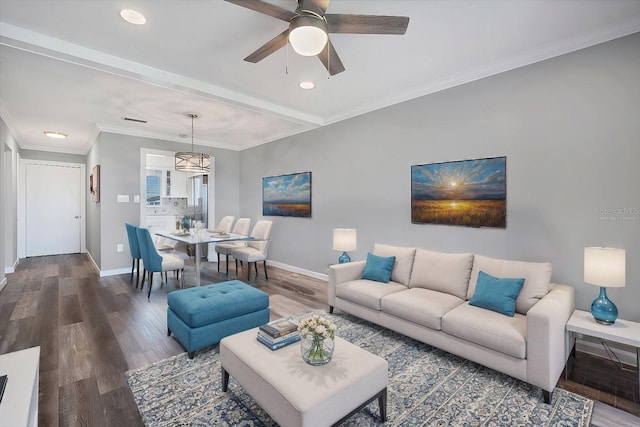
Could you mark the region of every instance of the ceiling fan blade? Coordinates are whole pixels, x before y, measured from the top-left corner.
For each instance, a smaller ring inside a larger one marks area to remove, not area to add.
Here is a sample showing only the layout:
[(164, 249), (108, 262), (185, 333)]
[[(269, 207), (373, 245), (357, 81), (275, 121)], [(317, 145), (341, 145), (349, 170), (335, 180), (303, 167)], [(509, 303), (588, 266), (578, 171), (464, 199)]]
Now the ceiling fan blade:
[(288, 33), (288, 29), (278, 35), (245, 58), (244, 57), (244, 61), (255, 63), (260, 61), (278, 50), (283, 47), (287, 44)]
[(318, 14), (322, 16), (325, 14), (331, 0), (302, 0), (299, 4), (299, 8), (304, 10), (308, 10)]
[(329, 34), (330, 33), (372, 34), (396, 34), (400, 35), (405, 34), (409, 21), (409, 17), (397, 16), (358, 15), (343, 14), (325, 14)]
[(329, 39), (327, 43), (327, 47), (319, 54), (317, 55), (320, 60), (328, 71), (331, 76), (338, 74), (346, 70), (332, 44)]
[(292, 12), (261, 0), (224, 0), (230, 3), (250, 9), (260, 13), (262, 13), (287, 22), (291, 20), (296, 14)]

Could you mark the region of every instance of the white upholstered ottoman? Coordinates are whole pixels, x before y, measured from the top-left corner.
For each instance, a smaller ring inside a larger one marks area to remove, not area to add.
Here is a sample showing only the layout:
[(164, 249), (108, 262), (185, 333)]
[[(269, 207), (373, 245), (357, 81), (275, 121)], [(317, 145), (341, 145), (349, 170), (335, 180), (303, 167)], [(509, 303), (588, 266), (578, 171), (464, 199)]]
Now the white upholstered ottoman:
[(229, 376), (233, 377), (258, 404), (282, 427), (295, 426), (329, 426), (341, 422), (374, 400), (378, 399), (381, 420), (386, 420), (386, 409), (388, 374), (388, 365), (385, 359), (370, 353), (336, 336), (333, 358), (327, 365), (311, 366), (303, 361), (298, 342), (273, 352), (256, 340), (257, 328), (250, 330), (226, 337), (220, 343), (220, 360), (222, 368), (222, 389), (227, 392)]

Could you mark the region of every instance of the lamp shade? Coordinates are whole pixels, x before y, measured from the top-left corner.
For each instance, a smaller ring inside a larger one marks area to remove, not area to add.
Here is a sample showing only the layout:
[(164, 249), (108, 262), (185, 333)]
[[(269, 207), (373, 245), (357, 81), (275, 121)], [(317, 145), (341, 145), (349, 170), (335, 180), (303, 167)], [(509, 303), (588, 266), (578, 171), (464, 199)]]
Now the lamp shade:
[(586, 247), (584, 250), (584, 282), (603, 287), (625, 287), (625, 250), (621, 249), (604, 247)]
[(310, 15), (301, 15), (291, 21), (289, 29), (289, 42), (296, 53), (305, 56), (311, 56), (318, 55), (324, 48), (328, 40), (327, 29), (325, 21), (321, 18)]
[(333, 250), (346, 252), (356, 250), (357, 246), (357, 242), (356, 229), (333, 229)]

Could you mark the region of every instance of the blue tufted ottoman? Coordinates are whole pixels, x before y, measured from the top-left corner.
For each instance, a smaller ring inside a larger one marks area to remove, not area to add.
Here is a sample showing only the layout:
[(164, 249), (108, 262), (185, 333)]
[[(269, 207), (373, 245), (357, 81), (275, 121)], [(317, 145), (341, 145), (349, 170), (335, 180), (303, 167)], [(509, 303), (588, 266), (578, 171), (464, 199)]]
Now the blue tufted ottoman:
[(195, 351), (208, 346), (219, 343), (221, 338), (268, 323), (270, 315), (268, 294), (237, 280), (232, 281), (175, 291), (168, 294), (167, 324), (169, 337), (172, 332), (178, 340), (186, 349), (189, 354), (189, 358), (193, 358)]

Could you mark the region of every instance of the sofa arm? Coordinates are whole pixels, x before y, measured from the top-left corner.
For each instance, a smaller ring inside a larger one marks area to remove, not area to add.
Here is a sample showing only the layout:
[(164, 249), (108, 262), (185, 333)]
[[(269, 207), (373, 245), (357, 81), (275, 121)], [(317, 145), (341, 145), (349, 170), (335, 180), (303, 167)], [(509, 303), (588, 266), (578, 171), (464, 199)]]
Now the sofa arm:
[(357, 261), (353, 262), (331, 265), (329, 268), (329, 280), (328, 299), (328, 303), (332, 310), (335, 305), (336, 287), (338, 284), (353, 280), (360, 279), (362, 275), (366, 261)]
[(575, 292), (573, 287), (567, 285), (555, 284), (549, 293), (533, 306), (526, 315), (527, 321), (527, 382), (540, 387), (547, 392), (553, 391), (565, 365), (568, 358), (566, 324), (575, 309)]

